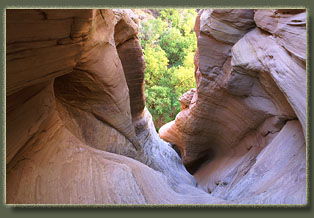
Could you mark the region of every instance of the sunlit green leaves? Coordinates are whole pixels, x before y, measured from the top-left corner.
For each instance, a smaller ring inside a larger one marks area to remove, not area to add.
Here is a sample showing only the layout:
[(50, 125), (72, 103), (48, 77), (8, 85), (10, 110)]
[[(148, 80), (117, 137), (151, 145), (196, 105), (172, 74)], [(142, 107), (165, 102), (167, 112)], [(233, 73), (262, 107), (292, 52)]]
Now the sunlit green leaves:
[(193, 31), (196, 15), (196, 11), (192, 9), (164, 9), (159, 11), (160, 16), (156, 19), (151, 19), (141, 23), (140, 37), (146, 63), (145, 82), (145, 86), (146, 104), (153, 117), (157, 129), (164, 124), (174, 119), (176, 115), (180, 110), (181, 106), (178, 99), (183, 94), (195, 86), (194, 71), (194, 54), (196, 50), (196, 37)]
[(167, 59), (165, 51), (161, 49), (162, 48), (158, 45), (148, 45), (144, 50), (144, 58), (146, 63), (146, 67), (145, 76), (146, 87), (151, 87), (157, 84), (160, 79), (164, 76), (168, 69), (167, 67), (168, 65), (168, 59)]
[(182, 65), (185, 54), (188, 52), (189, 44), (189, 43), (177, 28), (172, 28), (163, 34), (161, 38), (160, 43), (161, 48), (165, 51), (169, 60), (169, 65), (176, 65), (174, 66)]
[(146, 47), (146, 44), (159, 44), (159, 41), (161, 36), (168, 28), (168, 24), (163, 21), (159, 18), (157, 19), (150, 19), (147, 21), (142, 22), (140, 25), (140, 35), (142, 49)]

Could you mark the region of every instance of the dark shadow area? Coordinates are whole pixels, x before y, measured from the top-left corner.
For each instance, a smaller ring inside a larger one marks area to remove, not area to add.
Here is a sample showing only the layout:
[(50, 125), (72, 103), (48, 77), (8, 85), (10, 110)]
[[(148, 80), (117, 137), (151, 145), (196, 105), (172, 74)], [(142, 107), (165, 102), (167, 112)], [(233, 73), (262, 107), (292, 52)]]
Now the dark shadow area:
[(200, 157), (190, 163), (185, 165), (186, 168), (189, 173), (193, 175), (205, 162), (209, 162), (210, 161), (214, 158), (215, 154), (213, 149), (208, 149), (204, 151), (203, 151), (201, 155), (200, 153)]
[(173, 149), (174, 149), (181, 159), (182, 159), (180, 148), (175, 144), (171, 143), (169, 143)]

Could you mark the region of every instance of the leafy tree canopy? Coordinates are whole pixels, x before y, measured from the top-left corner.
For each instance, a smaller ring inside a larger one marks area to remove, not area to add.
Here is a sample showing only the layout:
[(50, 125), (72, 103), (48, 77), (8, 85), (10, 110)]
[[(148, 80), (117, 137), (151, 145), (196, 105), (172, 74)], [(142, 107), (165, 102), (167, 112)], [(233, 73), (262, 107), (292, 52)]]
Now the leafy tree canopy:
[(146, 64), (145, 81), (145, 86), (146, 104), (153, 117), (154, 122), (157, 129), (169, 121), (174, 120), (181, 107), (178, 99), (183, 94), (195, 86), (194, 71), (194, 55), (197, 47), (196, 38), (194, 31), (194, 24), (197, 14), (195, 9), (164, 9), (158, 11), (159, 16), (155, 19), (153, 18), (142, 22), (140, 28), (140, 39), (144, 54)]

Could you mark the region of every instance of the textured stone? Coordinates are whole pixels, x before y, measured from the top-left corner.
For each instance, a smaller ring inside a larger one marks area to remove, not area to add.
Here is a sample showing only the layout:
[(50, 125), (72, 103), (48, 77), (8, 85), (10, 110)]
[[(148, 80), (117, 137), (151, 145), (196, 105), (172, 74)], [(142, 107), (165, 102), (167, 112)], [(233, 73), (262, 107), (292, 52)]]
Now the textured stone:
[(306, 13), (304, 9), (302, 10), (256, 10), (255, 12), (254, 19), (258, 27), (272, 34), (279, 46), (280, 45), (288, 51), (292, 57), (296, 57), (305, 63), (306, 57), (306, 40), (304, 40), (306, 37)]
[(211, 177), (211, 184), (210, 188), (213, 196), (218, 196), (224, 199), (233, 201), (238, 203), (287, 204), (306, 204), (306, 200), (305, 143), (301, 127), (299, 121), (288, 121), (287, 123), (271, 142), (268, 142), (266, 147), (260, 151), (260, 152), (254, 159), (251, 154), (256, 152), (253, 147), (250, 154), (245, 155), (237, 160), (238, 152), (220, 161), (220, 163), (212, 163), (199, 171), (197, 177), (202, 178), (201, 174), (209, 174), (208, 170), (212, 169), (215, 165), (220, 167)]
[(113, 11), (118, 18), (119, 20), (115, 27), (115, 31), (114, 35), (115, 41), (117, 47), (121, 44), (125, 42), (125, 41), (137, 36), (138, 32), (138, 21), (139, 23), (137, 16), (132, 10), (128, 9), (123, 10), (119, 9), (114, 9)]
[[(174, 121), (160, 128), (160, 137), (176, 145), (187, 154), (183, 156), (183, 161), (188, 170), (193, 173), (200, 186), (207, 192), (216, 197), (239, 203), (298, 204), (306, 204), (305, 183), (305, 142), (306, 84), (305, 61), (306, 54), (305, 43), (305, 10), (256, 10), (254, 15), (252, 10), (214, 10), (199, 11), (200, 22), (196, 21), (196, 25), (201, 25), (195, 28), (198, 39), (198, 50), (194, 58), (197, 88), (188, 106), (184, 106)], [(294, 166), (288, 169), (284, 166)], [(280, 153), (281, 148), (286, 151)], [(302, 136), (301, 125), (304, 131)]]
[[(82, 41), (85, 37), (89, 29), (86, 30), (86, 26), (89, 26), (92, 10), (70, 10), (66, 11), (53, 9), (41, 10), (31, 10), (9, 9), (6, 11), (7, 19), (6, 31), (7, 59), (7, 69), (10, 73), (7, 76), (7, 95), (10, 95), (26, 87), (48, 81), (54, 78), (71, 72), (76, 64), (80, 55), (82, 48)], [(60, 53), (65, 55), (60, 59)]]
[[(15, 10), (7, 9), (7, 48), (6, 53), (7, 76), (6, 187), (6, 203), (13, 204), (224, 204), (306, 204), (305, 143), (305, 92), (306, 88), (305, 59), (305, 10), (254, 10), (212, 10), (201, 10), (196, 20), (195, 30), (198, 40), (198, 49), (194, 59), (197, 88), (189, 91), (180, 98), (182, 109), (175, 120), (163, 126), (157, 135), (150, 113), (145, 107), (144, 84), (145, 63), (138, 38), (138, 17), (133, 10), (119, 9), (59, 10), (55, 9), (33, 10), (21, 9)], [(182, 159), (171, 147), (176, 148)]]
[[(9, 48), (7, 55), (7, 71), (8, 78), (7, 85), (7, 133), (7, 203), (72, 203), (76, 204), (115, 203), (222, 203), (227, 202), (210, 196), (202, 190), (197, 188), (195, 180), (186, 170), (176, 152), (163, 141), (159, 137), (152, 122), (151, 116), (145, 107), (143, 87), (144, 69), (143, 53), (136, 37), (135, 20), (129, 16), (130, 10), (53, 10), (43, 11), (33, 10), (11, 11), (9, 17), (16, 25), (24, 22), (23, 29), (31, 26), (30, 30), (46, 28), (41, 22), (42, 16), (55, 22), (70, 19), (77, 20), (68, 31), (70, 36), (55, 41), (44, 35), (39, 37), (42, 42), (29, 41), (28, 35), (19, 37), (23, 42), (15, 41), (14, 31), (9, 31), (7, 36)], [(40, 67), (29, 65), (31, 70), (26, 71), (16, 60), (20, 60), (27, 64), (36, 59), (43, 60)], [(62, 71), (63, 64), (69, 67), (67, 72)], [(17, 71), (21, 76), (17, 80), (13, 76)], [(71, 65), (67, 65), (67, 56), (71, 59)], [(77, 50), (71, 50), (72, 46), (76, 46)], [(123, 25), (129, 29), (126, 33)], [(156, 189), (165, 191), (156, 193)], [(133, 157), (134, 161), (124, 156)], [(31, 19), (30, 24), (24, 21)], [(119, 46), (117, 52), (116, 41)], [(125, 52), (132, 52), (131, 56)], [(12, 29), (23, 25), (18, 25)], [(50, 51), (48, 55), (43, 55)]]
[(247, 31), (249, 29), (255, 26), (253, 19), (254, 14), (252, 10), (247, 10), (217, 9), (213, 10), (204, 10), (201, 15), (200, 20), (200, 31), (204, 33), (209, 34), (217, 40), (220, 41), (231, 44), (233, 44), (239, 40)]
[[(218, 41), (210, 35), (206, 35), (203, 31), (201, 26), (201, 31), (198, 38), (199, 56), (199, 69), (200, 73), (197, 90), (197, 94), (194, 94), (194, 100), (189, 107), (188, 111), (183, 111), (178, 115), (174, 124), (176, 129), (182, 133), (181, 139), (186, 146), (187, 157), (183, 159), (186, 164), (202, 157), (208, 149), (215, 153), (225, 150), (234, 146), (242, 139), (247, 132), (257, 127), (261, 122), (272, 114), (276, 115), (276, 109), (274, 104), (262, 88), (259, 79), (250, 75), (240, 74), (232, 70), (230, 54), (232, 46), (231, 44)], [(252, 27), (253, 17), (249, 20), (246, 20), (247, 25), (239, 24), (243, 30), (244, 27), (248, 28), (247, 31)], [(235, 12), (230, 14), (231, 18), (228, 18), (234, 20)], [(223, 137), (223, 135), (229, 135), (229, 137)], [(203, 11), (201, 18), (205, 14)], [(226, 17), (230, 15), (226, 12)], [(244, 12), (240, 11), (240, 15)]]
[(196, 90), (194, 87), (192, 90), (191, 88), (191, 90), (187, 92), (179, 98), (179, 100), (181, 104), (181, 108), (182, 110), (189, 107), (194, 96), (194, 94)]
[(46, 119), (48, 119), (51, 115), (52, 111), (56, 110), (53, 92), (53, 86), (52, 81), (44, 83), (26, 88), (12, 95), (8, 96), (7, 101), (7, 107), (6, 114), (7, 118), (6, 127), (7, 134), (6, 149), (6, 163), (8, 164), (23, 146), (31, 139), (37, 136), (38, 132), (42, 130), (45, 125), (47, 125)]
[(173, 203), (177, 204), (214, 203), (227, 203), (228, 201), (221, 200), (211, 196), (198, 188), (182, 184), (176, 188), (187, 191), (179, 193), (172, 188), (163, 174), (154, 170), (139, 162), (123, 156), (94, 149), (86, 145), (73, 135), (69, 131), (62, 123), (55, 113), (51, 123), (38, 138), (30, 141), (30, 145), (20, 154), (16, 158), (8, 167), (7, 181), (7, 203), (24, 204), (141, 204), (166, 204)]
[(140, 115), (145, 107), (144, 84), (144, 78), (145, 64), (143, 56), (143, 52), (138, 39), (132, 38), (127, 41), (117, 48), (118, 54), (122, 64), (125, 76), (129, 90), (130, 100), (131, 113), (133, 118)]
[[(263, 72), (267, 72), (284, 95), (294, 110), (302, 126), (305, 136), (306, 124), (306, 75), (305, 62), (301, 64), (291, 57), (290, 53), (276, 42), (275, 38), (271, 35), (263, 33), (260, 29), (255, 29), (240, 40), (233, 48), (233, 64), (237, 69), (242, 68), (247, 68), (251, 71), (255, 71), (264, 74)], [(286, 105), (279, 108), (283, 110), (288, 107)], [(283, 101), (277, 101), (280, 105)], [(269, 46), (265, 47), (265, 42)], [(277, 94), (278, 92), (272, 92)], [(271, 96), (273, 95), (270, 91)]]

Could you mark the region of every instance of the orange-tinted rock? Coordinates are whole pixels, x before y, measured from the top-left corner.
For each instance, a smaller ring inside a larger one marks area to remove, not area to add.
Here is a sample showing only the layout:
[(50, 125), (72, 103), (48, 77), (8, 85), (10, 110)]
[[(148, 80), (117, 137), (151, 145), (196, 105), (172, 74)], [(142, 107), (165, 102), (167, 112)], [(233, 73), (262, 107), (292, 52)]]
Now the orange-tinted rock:
[[(195, 57), (195, 71), (197, 87), (180, 97), (182, 109), (175, 120), (160, 128), (161, 141), (155, 129), (151, 116), (145, 106), (143, 85), (145, 64), (138, 38), (138, 19), (132, 10), (119, 9), (61, 10), (50, 9), (38, 10), (7, 10), (7, 88), (6, 203), (91, 204), (204, 204), (265, 203), (306, 204), (305, 157), (305, 49), (305, 12), (301, 10), (256, 10), (254, 15), (253, 10), (202, 10), (198, 15), (195, 28), (198, 39), (198, 51)], [(177, 154), (165, 140), (179, 146), (186, 168), (195, 175), (195, 180), (185, 169)]]
[[(135, 160), (119, 155), (98, 150), (86, 145), (72, 134), (62, 123), (55, 113), (53, 118), (44, 131), (40, 133), (40, 137), (34, 138), (28, 142), (31, 144), (21, 153), (14, 160), (8, 167), (6, 179), (7, 187), (6, 203), (11, 204), (170, 204), (189, 204), (203, 203), (207, 204), (214, 203), (228, 203), (228, 201), (221, 200), (214, 197), (210, 196), (203, 191), (190, 185), (182, 186), (175, 189), (171, 186), (164, 175)], [(177, 190), (181, 189), (181, 193)], [(189, 190), (184, 192), (182, 190)]]
[(232, 45), (236, 42), (251, 28), (255, 26), (253, 18), (254, 14), (253, 10), (223, 9), (215, 9), (213, 10), (204, 10), (201, 15), (200, 20), (201, 20), (200, 25), (200, 31), (204, 33), (209, 34), (218, 41), (224, 42)]
[(299, 10), (263, 10), (256, 10), (255, 12), (254, 19), (258, 27), (272, 34), (277, 44), (285, 48), (289, 53), (293, 54), (292, 58), (296, 57), (305, 63), (306, 57), (306, 41), (304, 40), (306, 37), (306, 13), (304, 9)]
[(7, 97), (7, 104), (6, 117), (7, 115), (6, 129), (7, 133), (6, 138), (7, 138), (6, 145), (6, 163), (8, 164), (24, 145), (30, 140), (37, 137), (39, 133), (47, 124), (47, 119), (51, 116), (52, 112), (56, 110), (53, 92), (53, 87), (52, 82), (46, 82), (44, 83), (38, 84), (24, 89), (14, 94)]
[(122, 64), (125, 76), (129, 90), (130, 100), (131, 112), (133, 119), (137, 116), (141, 115), (142, 112), (145, 106), (144, 85), (144, 76), (145, 64), (143, 56), (142, 48), (141, 48), (139, 40), (135, 38), (132, 38), (127, 41), (121, 45), (117, 48), (118, 54)]
[[(70, 130), (82, 134), (76, 136), (83, 140), (89, 145), (107, 151), (106, 147), (107, 141), (98, 136), (104, 134), (108, 126), (119, 132), (122, 137), (121, 141), (125, 142), (124, 137), (130, 141), (133, 148), (140, 149), (135, 137), (135, 132), (131, 117), (128, 88), (126, 82), (122, 65), (120, 60), (113, 40), (114, 34), (114, 25), (116, 24), (115, 15), (112, 11), (107, 10), (102, 13), (109, 19), (105, 21), (99, 13), (95, 15), (92, 29), (84, 46), (81, 57), (77, 64), (73, 73), (64, 76), (56, 79), (55, 84), (55, 90), (58, 101), (63, 105), (67, 112), (75, 122), (71, 122), (72, 126), (68, 126)], [(93, 125), (94, 122), (100, 125), (97, 129)], [(84, 130), (91, 128), (95, 129), (90, 132)], [(118, 147), (128, 149), (126, 145)], [(116, 142), (121, 142), (118, 137)], [(80, 120), (87, 120), (82, 123)], [(79, 122), (79, 126), (74, 124)]]
[[(177, 115), (176, 120), (162, 127), (161, 137), (170, 142), (179, 144), (181, 149), (186, 151), (183, 161), (203, 189), (216, 197), (231, 200), (238, 203), (242, 202), (251, 203), (255, 202), (272, 203), (293, 203), (302, 204), (306, 203), (305, 188), (305, 146), (304, 142), (305, 128), (306, 81), (305, 64), (305, 12), (301, 10), (256, 10), (254, 15), (253, 10), (214, 10), (203, 10), (200, 20), (200, 32), (198, 38), (198, 50), (195, 56), (195, 62), (197, 89), (188, 107), (183, 107), (182, 111)], [(272, 164), (272, 170), (262, 167), (258, 159), (264, 159), (265, 163), (272, 158), (271, 149), (277, 164)], [(291, 161), (296, 168), (290, 169), (286, 168), (280, 171), (281, 166), (287, 166), (291, 164), (290, 157), (298, 156)], [(275, 149), (287, 149), (283, 155), (276, 155)], [(296, 139), (287, 139), (289, 134), (295, 134)], [(254, 188), (247, 190), (251, 185), (254, 180)], [(259, 174), (268, 176), (262, 180)], [(279, 172), (283, 179), (276, 178)], [(302, 125), (304, 135), (300, 134)], [(296, 197), (290, 197), (292, 191)], [(295, 39), (298, 43), (291, 43)]]
[(184, 158), (186, 156), (186, 152), (184, 144), (182, 143), (181, 134), (180, 134), (175, 126), (175, 122), (173, 121), (162, 126), (159, 130), (159, 134), (160, 138), (168, 142), (170, 142), (179, 147), (181, 156), (182, 157)]
[[(113, 203), (227, 203), (225, 201), (214, 198), (196, 187), (196, 181), (185, 169), (179, 157), (174, 150), (158, 137), (149, 112), (145, 108), (143, 88), (144, 68), (143, 53), (136, 37), (137, 31), (136, 20), (129, 10), (94, 10), (21, 10), (8, 12), (9, 28), (7, 32), (7, 139), (7, 203), (71, 203), (78, 204)], [(57, 24), (54, 34), (41, 33), (42, 30), (50, 33), (52, 29), (50, 23)], [(156, 193), (156, 189), (165, 191)], [(133, 161), (125, 156), (132, 157)], [(116, 42), (119, 48), (117, 52)]]
[(259, 43), (254, 44), (254, 50), (258, 50), (262, 47), (260, 42), (267, 43), (269, 46), (268, 50), (264, 48), (258, 54), (257, 59), (265, 63), (267, 70), (280, 89), (285, 95), (288, 101), (294, 110), (302, 126), (304, 134), (305, 136), (306, 124), (306, 12), (302, 10), (256, 10), (254, 19), (258, 27), (272, 34), (269, 38), (262, 34), (257, 34), (257, 38), (251, 39)]

